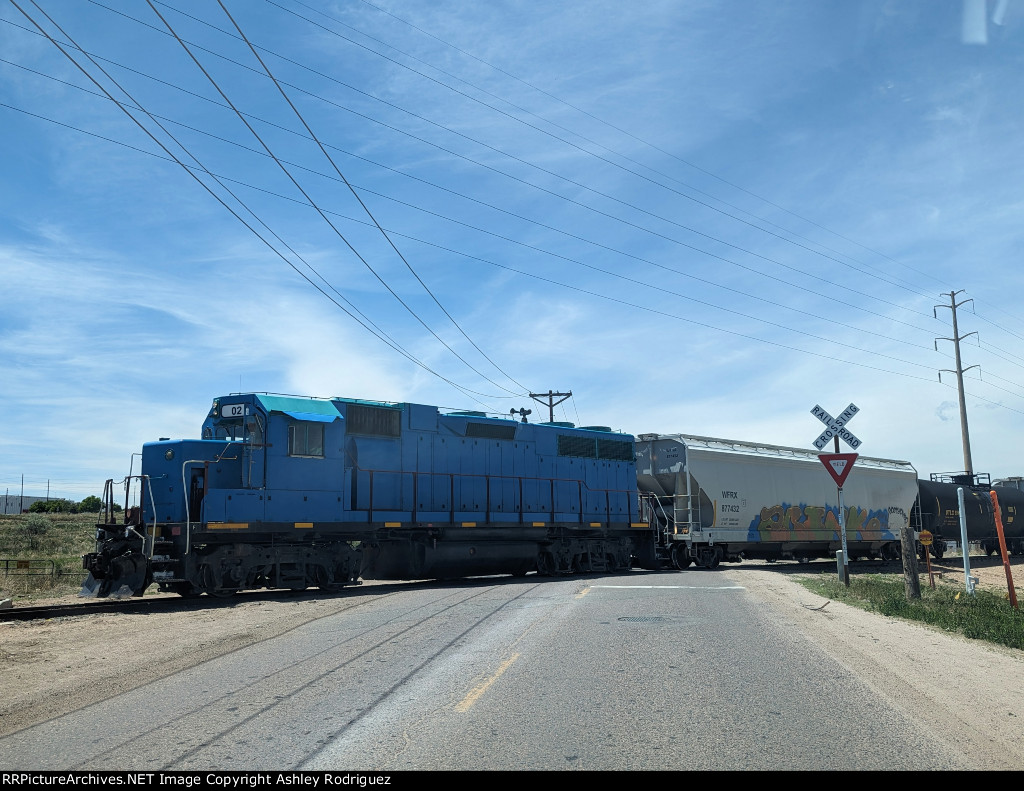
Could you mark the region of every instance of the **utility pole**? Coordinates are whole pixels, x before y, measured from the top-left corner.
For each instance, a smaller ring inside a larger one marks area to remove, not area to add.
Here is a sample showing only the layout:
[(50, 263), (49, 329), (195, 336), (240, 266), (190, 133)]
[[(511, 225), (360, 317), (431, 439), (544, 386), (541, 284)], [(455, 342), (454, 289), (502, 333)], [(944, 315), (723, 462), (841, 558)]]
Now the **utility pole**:
[(973, 466), (971, 454), (963, 379), (964, 371), (981, 366), (975, 365), (969, 366), (966, 370), (962, 366), (960, 348), (960, 341), (971, 335), (977, 335), (977, 332), (971, 332), (961, 336), (958, 332), (957, 315), (957, 308), (969, 302), (973, 302), (973, 299), (964, 300), (958, 303), (955, 298), (956, 294), (963, 293), (963, 290), (948, 293), (950, 300), (950, 305), (936, 305), (933, 309), (933, 316), (937, 317), (936, 309), (941, 308), (950, 308), (952, 313), (953, 338), (936, 338), (935, 343), (935, 348), (938, 352), (937, 340), (953, 341), (954, 346), (956, 370), (942, 369), (938, 372), (941, 383), (941, 372), (955, 373), (957, 378), (965, 473), (973, 476)]
[[(556, 393), (549, 390), (547, 394), (540, 394), (530, 393), (529, 397), (549, 407), (549, 422), (554, 422), (554, 417), (553, 408), (567, 399), (572, 396), (572, 392), (562, 393)], [(560, 400), (555, 401), (556, 397)]]

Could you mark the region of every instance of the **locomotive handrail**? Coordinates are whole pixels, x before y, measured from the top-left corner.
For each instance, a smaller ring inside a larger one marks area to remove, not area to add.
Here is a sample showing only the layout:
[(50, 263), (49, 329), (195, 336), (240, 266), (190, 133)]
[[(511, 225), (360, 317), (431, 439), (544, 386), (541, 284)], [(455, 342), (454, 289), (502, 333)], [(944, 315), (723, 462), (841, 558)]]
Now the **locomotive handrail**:
[[(144, 499), (147, 489), (149, 496), (151, 509), (153, 514), (151, 531), (145, 530), (145, 521), (143, 517), (143, 510), (140, 506), (138, 510), (139, 524), (143, 525), (143, 535), (133, 528), (129, 508), (125, 507), (125, 538), (129, 533), (134, 535), (143, 542), (143, 554), (149, 558), (153, 557), (157, 524), (157, 514), (150, 476), (143, 474), (126, 476), (124, 480), (126, 489), (126, 496), (130, 496), (131, 480), (138, 479), (140, 488), (140, 500)], [(113, 481), (109, 480), (107, 484), (112, 486)]]
[[(640, 492), (640, 504), (642, 509), (646, 507), (646, 514), (641, 513), (641, 519), (646, 515), (647, 521), (653, 524), (657, 516), (656, 512), (660, 512), (663, 519), (664, 528), (659, 527), (659, 533), (666, 533), (670, 523), (671, 522), (673, 529), (673, 534), (675, 534), (675, 524), (674, 519), (670, 520), (660, 499), (657, 495), (649, 492)], [(661, 525), (660, 520), (657, 524)]]
[(548, 482), (550, 487), (548, 514), (553, 523), (555, 519), (555, 483), (574, 483), (577, 487), (578, 523), (583, 525), (585, 518), (583, 489), (592, 494), (605, 493), (604, 515), (606, 524), (612, 523), (611, 506), (611, 495), (618, 494), (626, 496), (628, 508), (627, 521), (633, 521), (633, 499), (637, 500), (637, 514), (639, 518), (639, 492), (635, 489), (619, 489), (591, 488), (585, 481), (569, 478), (552, 478), (532, 476), (511, 476), (474, 473), (428, 472), (405, 470), (364, 469), (354, 464), (351, 469), (368, 474), (369, 503), (366, 508), (368, 522), (373, 522), (373, 510), (395, 510), (380, 508), (374, 501), (374, 478), (376, 474), (404, 476), (412, 476), (413, 486), (413, 503), (409, 510), (413, 521), (417, 521), (418, 508), (419, 476), (447, 477), (449, 485), (449, 521), (454, 523), (456, 510), (454, 503), (455, 478), (483, 479), (485, 488), (485, 521), (490, 522), (492, 517), (491, 496), (491, 485), (493, 481), (518, 482), (518, 509), (513, 512), (518, 516), (520, 524), (524, 523), (526, 512), (523, 507), (523, 481)]
[[(186, 519), (186, 528), (185, 555), (189, 555), (190, 549), (191, 526), (190, 501), (191, 492), (186, 479), (186, 469), (189, 464), (204, 464), (202, 503), (205, 503), (205, 496), (208, 489), (210, 459), (195, 459), (193, 460), (186, 460), (182, 462), (182, 494), (184, 499)], [(223, 454), (227, 452), (232, 444), (244, 444), (244, 440), (232, 440), (225, 441), (225, 447), (212, 463), (217, 463), (225, 458)], [(202, 523), (201, 515), (198, 523)], [(155, 507), (154, 509), (154, 520), (155, 518)]]
[[(655, 504), (665, 518), (667, 523), (671, 522), (673, 536), (679, 533), (679, 528), (684, 526), (688, 529), (685, 535), (691, 536), (695, 533), (703, 533), (703, 525), (701, 519), (701, 513), (699, 492), (685, 492), (659, 496), (652, 493), (643, 493)], [(681, 500), (686, 502), (683, 508), (686, 515), (686, 519), (683, 523), (675, 517), (679, 510), (677, 503)], [(671, 500), (672, 516), (670, 520), (662, 500)]]
[(201, 459), (185, 460), (182, 464), (182, 492), (184, 499), (186, 519), (186, 534), (184, 555), (188, 555), (190, 551), (191, 523), (190, 515), (190, 490), (186, 481), (186, 469), (189, 464), (203, 464), (206, 471), (204, 475), (204, 490), (205, 490), (208, 474), (208, 468), (209, 460)]
[(102, 513), (103, 524), (108, 525), (113, 524), (113, 479), (107, 479), (104, 486), (101, 515)]
[(153, 522), (151, 531), (147, 531), (147, 536), (144, 545), (144, 552), (148, 547), (147, 558), (152, 559), (154, 553), (157, 529), (157, 512), (152, 489), (151, 476), (145, 475), (140, 477), (144, 479), (149, 495), (153, 518)]

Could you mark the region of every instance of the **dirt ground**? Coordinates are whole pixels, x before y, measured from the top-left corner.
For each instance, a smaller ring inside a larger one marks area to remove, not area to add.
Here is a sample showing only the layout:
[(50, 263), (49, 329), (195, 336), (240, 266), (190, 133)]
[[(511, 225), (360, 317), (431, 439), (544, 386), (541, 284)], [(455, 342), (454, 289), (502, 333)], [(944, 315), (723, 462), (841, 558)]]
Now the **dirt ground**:
[[(835, 573), (834, 564), (822, 562), (803, 565), (746, 563), (721, 570), (774, 610), (774, 615), (829, 652), (839, 662), (936, 737), (967, 756), (980, 769), (1024, 769), (1024, 740), (1020, 737), (1024, 716), (1024, 652), (990, 645), (831, 602), (810, 592), (795, 580), (800, 574)], [(179, 610), (156, 614), (114, 613), (30, 622), (0, 622), (0, 735), (5, 735), (265, 639), (272, 638), (308, 622), (341, 611), (356, 604), (359, 597), (272, 596), (238, 595), (233, 606), (204, 610), (185, 605)], [(985, 588), (1006, 591), (1005, 573), (997, 558), (972, 558), (973, 573)], [(937, 584), (963, 586), (962, 560), (957, 558), (942, 563)], [(1019, 598), (1024, 598), (1024, 558), (1015, 558), (1013, 572)], [(867, 564), (853, 567), (853, 574), (878, 570), (899, 573), (898, 563), (880, 567)]]

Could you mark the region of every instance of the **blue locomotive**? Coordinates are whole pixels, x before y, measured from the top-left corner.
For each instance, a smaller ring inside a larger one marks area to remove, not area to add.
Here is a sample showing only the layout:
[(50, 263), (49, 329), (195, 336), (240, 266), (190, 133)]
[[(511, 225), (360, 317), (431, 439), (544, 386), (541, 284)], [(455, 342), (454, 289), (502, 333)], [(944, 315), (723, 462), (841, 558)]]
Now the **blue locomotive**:
[(89, 586), (98, 597), (115, 593), (139, 595), (152, 583), (184, 595), (226, 595), (254, 587), (335, 589), (367, 579), (419, 579), (536, 571), (544, 575), (657, 567), (657, 537), (640, 514), (633, 438), (596, 426), (577, 428), (568, 423), (528, 423), (471, 412), (448, 412), (427, 405), (248, 393), (216, 398), (202, 426), (200, 439), (162, 439), (143, 446), (141, 473), (126, 477), (126, 498), (140, 504), (115, 517), (113, 480), (107, 483), (95, 551), (84, 558)]

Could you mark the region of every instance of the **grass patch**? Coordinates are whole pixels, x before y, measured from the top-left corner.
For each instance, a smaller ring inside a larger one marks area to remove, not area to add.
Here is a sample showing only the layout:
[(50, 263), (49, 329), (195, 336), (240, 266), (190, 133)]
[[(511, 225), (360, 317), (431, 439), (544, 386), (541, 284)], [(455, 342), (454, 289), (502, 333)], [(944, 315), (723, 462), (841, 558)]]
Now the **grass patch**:
[(21, 599), (73, 595), (78, 592), (87, 574), (82, 567), (81, 556), (94, 550), (96, 514), (49, 513), (44, 514), (0, 515), (0, 560), (15, 561), (53, 561), (52, 573), (40, 563), (32, 563), (34, 569), (45, 573), (26, 574), (11, 564), (0, 563), (0, 591), (2, 595)]
[(968, 637), (1024, 650), (1024, 612), (1014, 609), (1006, 598), (1001, 595), (978, 589), (975, 596), (969, 596), (964, 592), (942, 587), (932, 590), (922, 584), (921, 599), (907, 601), (902, 575), (866, 575), (850, 577), (850, 587), (846, 588), (836, 577), (800, 578), (800, 582), (810, 590), (824, 597), (888, 616), (923, 622), (951, 632), (956, 632)]

